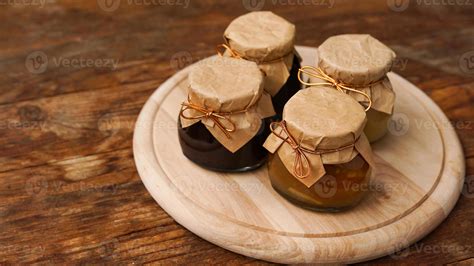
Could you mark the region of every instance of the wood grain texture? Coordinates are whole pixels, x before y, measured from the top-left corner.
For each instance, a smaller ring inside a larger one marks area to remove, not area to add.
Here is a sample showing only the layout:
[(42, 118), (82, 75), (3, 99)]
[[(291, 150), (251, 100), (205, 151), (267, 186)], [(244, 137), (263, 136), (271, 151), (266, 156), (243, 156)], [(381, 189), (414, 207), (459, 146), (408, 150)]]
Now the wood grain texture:
[[(248, 11), (240, 1), (226, 2), (214, 0), (190, 1), (187, 9), (181, 6), (130, 4), (123, 0), (117, 11), (107, 12), (100, 9), (96, 1), (47, 1), (43, 7), (32, 5), (1, 5), (0, 13), (0, 116), (0, 263), (13, 264), (34, 262), (43, 263), (54, 262), (95, 263), (116, 261), (142, 263), (263, 263), (222, 249), (194, 235), (179, 225), (160, 208), (147, 193), (136, 172), (132, 154), (132, 138), (135, 121), (142, 106), (155, 89), (170, 76), (186, 65), (213, 54), (215, 45), (222, 40), (221, 33), (233, 18)], [(404, 12), (395, 12), (388, 7), (386, 1), (335, 1), (332, 9), (322, 5), (283, 5), (267, 0), (264, 7), (297, 24), (298, 44), (316, 46), (332, 35), (342, 33), (370, 33), (394, 49), (400, 57), (395, 71), (422, 89), (444, 110), (459, 135), (465, 154), (468, 180), (463, 195), (450, 215), (435, 231), (396, 257), (388, 256), (371, 262), (378, 264), (450, 263), (474, 257), (474, 241), (470, 233), (474, 224), (474, 120), (474, 75), (463, 66), (462, 56), (474, 50), (472, 6), (420, 5), (413, 3)], [(28, 54), (42, 50), (50, 60), (61, 58), (103, 60), (107, 59), (118, 60), (117, 68), (58, 65), (51, 61), (44, 73), (32, 74), (25, 65)]]
[[(162, 207), (183, 226), (212, 243), (244, 255), (279, 263), (350, 263), (364, 261), (392, 253), (420, 239), (437, 226), (449, 213), (460, 195), (465, 173), (464, 158), (458, 138), (444, 115), (434, 103), (413, 85), (394, 73), (388, 73), (397, 97), (395, 104), (394, 123), (389, 128), (389, 134), (373, 146), (376, 162), (376, 169), (369, 188), (351, 188), (368, 190), (369, 194), (358, 207), (337, 214), (313, 212), (299, 208), (288, 202), (272, 189), (265, 166), (254, 172), (236, 174), (211, 172), (192, 163), (182, 154), (177, 134), (177, 119), (182, 101), (186, 99), (190, 66), (173, 76), (159, 87), (146, 103), (139, 116), (134, 135), (134, 156), (138, 171), (149, 192)], [(303, 59), (302, 65), (311, 64), (317, 57), (315, 48), (296, 47)]]

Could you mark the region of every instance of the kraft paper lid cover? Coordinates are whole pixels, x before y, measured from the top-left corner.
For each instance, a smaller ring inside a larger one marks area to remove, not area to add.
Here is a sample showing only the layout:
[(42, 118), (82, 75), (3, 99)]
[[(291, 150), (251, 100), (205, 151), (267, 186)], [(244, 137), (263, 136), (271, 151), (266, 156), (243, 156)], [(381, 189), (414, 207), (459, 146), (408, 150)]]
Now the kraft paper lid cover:
[(347, 34), (343, 35), (339, 35), (328, 38), (324, 43), (320, 45), (318, 49), (319, 57), (319, 67), (327, 74), (333, 78), (347, 84), (363, 86), (376, 82), (382, 79), (391, 69), (396, 56), (395, 52), (381, 42), (369, 35), (365, 34)]
[(282, 57), (292, 52), (294, 48), (295, 36), (295, 26), (283, 18), (269, 11), (262, 11), (258, 12), (251, 12), (236, 18), (230, 23), (224, 33), (224, 36), (233, 49), (245, 57), (259, 60), (260, 61), (271, 61)]
[(254, 62), (226, 57), (216, 56), (202, 61), (192, 68), (188, 78), (189, 82), (188, 98), (184, 103), (191, 103), (222, 116), (227, 119), (216, 119), (229, 129), (231, 122), (235, 127), (235, 131), (227, 134), (217, 125), (215, 120), (205, 116), (205, 112), (199, 111), (191, 108), (184, 111), (186, 118), (180, 116), (182, 127), (188, 127), (198, 122), (202, 122), (216, 139), (231, 152), (235, 152), (255, 136), (262, 124), (262, 119), (275, 115), (270, 96), (263, 91), (263, 74)]
[(295, 25), (269, 11), (262, 11), (258, 12), (251, 12), (236, 18), (230, 23), (224, 33), (224, 40), (231, 48), (236, 53), (244, 59), (257, 62), (260, 68), (265, 74), (265, 90), (273, 96), (277, 94), (290, 75), (290, 70), (296, 53), (294, 49), (296, 32)]
[[(339, 164), (349, 162), (359, 154), (373, 167), (373, 163), (370, 145), (366, 137), (362, 132), (367, 120), (364, 109), (358, 102), (346, 94), (332, 88), (322, 87), (310, 87), (300, 91), (288, 101), (283, 112), (283, 116), (288, 132), (301, 147), (314, 153), (304, 152), (309, 162), (310, 175), (303, 178), (295, 177), (309, 188), (325, 175), (324, 164)], [(278, 151), (278, 155), (289, 172), (294, 174), (295, 164), (295, 151), (290, 144), (275, 135), (275, 132), (286, 139), (287, 136), (280, 126), (267, 139), (264, 145), (271, 153)]]

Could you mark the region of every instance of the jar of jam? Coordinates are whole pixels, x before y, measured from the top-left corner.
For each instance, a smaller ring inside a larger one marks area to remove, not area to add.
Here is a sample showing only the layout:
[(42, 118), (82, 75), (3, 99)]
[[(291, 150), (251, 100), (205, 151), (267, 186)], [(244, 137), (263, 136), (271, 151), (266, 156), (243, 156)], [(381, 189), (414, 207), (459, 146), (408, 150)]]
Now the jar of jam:
[(224, 32), (224, 37), (225, 43), (221, 46), (226, 49), (225, 55), (256, 62), (265, 76), (265, 91), (271, 95), (274, 107), (277, 114), (280, 118), (285, 104), (301, 87), (297, 77), (301, 59), (294, 48), (295, 42), (295, 26), (283, 18), (268, 11), (252, 12), (241, 16), (233, 20)]
[(201, 61), (191, 71), (188, 78), (189, 86), (187, 98), (182, 104), (178, 122), (178, 133), (183, 154), (192, 161), (201, 166), (215, 171), (246, 171), (257, 168), (265, 163), (267, 159), (267, 153), (262, 145), (269, 133), (269, 118), (275, 114), (270, 97), (263, 89), (263, 75), (255, 62), (217, 56)]
[(367, 114), (367, 124), (364, 131), (370, 142), (376, 141), (382, 138), (388, 131), (388, 124), (393, 112), (395, 96), (392, 86), (386, 74), (391, 70), (394, 61), (396, 57), (395, 53), (388, 47), (376, 39), (369, 35), (359, 34), (349, 34), (330, 37), (318, 48), (319, 59), (318, 67), (312, 69), (304, 66), (303, 69), (310, 77), (310, 83), (302, 82), (307, 85), (316, 85), (331, 86), (345, 92), (353, 97), (368, 109)]
[(284, 109), (282, 121), (271, 123), (271, 132), (264, 145), (272, 154), (268, 166), (269, 176), (273, 187), (277, 192), (290, 201), (304, 208), (321, 211), (340, 211), (355, 206), (362, 200), (369, 190), (370, 179), (374, 165), (370, 145), (363, 131), (366, 121), (366, 116), (363, 107), (351, 97), (344, 93), (327, 87), (310, 87), (299, 92), (289, 100)]

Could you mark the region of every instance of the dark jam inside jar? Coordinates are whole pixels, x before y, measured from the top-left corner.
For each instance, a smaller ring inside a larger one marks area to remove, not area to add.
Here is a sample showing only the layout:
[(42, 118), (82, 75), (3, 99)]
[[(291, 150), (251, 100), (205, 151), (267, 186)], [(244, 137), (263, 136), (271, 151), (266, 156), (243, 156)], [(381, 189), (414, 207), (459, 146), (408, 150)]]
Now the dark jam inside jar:
[(255, 169), (263, 165), (266, 161), (268, 156), (266, 151), (262, 146), (270, 132), (269, 127), (271, 120), (268, 118), (262, 120), (262, 124), (256, 136), (234, 153), (230, 152), (218, 141), (214, 137), (201, 122), (196, 123), (186, 128), (182, 128), (179, 118), (178, 121), (178, 131), (179, 139), (183, 153), (188, 159), (201, 166), (215, 171), (234, 172), (241, 172)]
[(290, 75), (288, 79), (277, 94), (274, 96), (272, 98), (273, 105), (278, 119), (281, 119), (282, 114), (284, 106), (289, 99), (301, 89), (301, 85), (298, 79), (298, 71), (300, 67), (300, 63), (299, 59), (295, 54), (293, 61), (292, 67), (290, 71)]

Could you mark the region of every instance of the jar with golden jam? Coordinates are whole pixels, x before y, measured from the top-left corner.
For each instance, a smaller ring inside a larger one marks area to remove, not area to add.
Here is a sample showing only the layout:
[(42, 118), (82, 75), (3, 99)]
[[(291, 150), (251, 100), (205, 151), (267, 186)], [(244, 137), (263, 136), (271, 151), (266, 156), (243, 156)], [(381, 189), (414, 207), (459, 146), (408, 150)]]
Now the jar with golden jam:
[[(367, 115), (367, 123), (364, 131), (370, 142), (374, 142), (382, 138), (388, 132), (388, 124), (393, 112), (395, 100), (395, 94), (387, 74), (391, 69), (396, 56), (395, 52), (376, 39), (369, 35), (363, 34), (348, 34), (344, 35), (339, 35), (328, 38), (318, 49), (318, 64), (317, 69), (320, 73), (312, 76), (308, 85), (314, 85), (324, 83), (332, 83), (336, 84), (337, 89), (342, 90), (353, 97), (365, 107), (369, 108)], [(325, 77), (321, 80), (321, 74)]]
[(264, 145), (273, 154), (268, 164), (268, 172), (273, 188), (286, 199), (304, 208), (321, 211), (340, 211), (357, 205), (369, 191), (370, 179), (374, 165), (370, 145), (363, 131), (366, 121), (366, 116), (363, 107), (351, 97), (344, 93), (334, 89), (322, 86), (323, 87), (310, 87), (297, 93), (285, 106), (282, 121), (271, 123), (271, 132)]
[(199, 62), (191, 71), (188, 77), (189, 85), (186, 98), (182, 104), (178, 122), (178, 134), (183, 154), (189, 159), (200, 166), (216, 171), (236, 172), (247, 171), (257, 168), (265, 163), (267, 159), (267, 153), (262, 145), (269, 133), (269, 126), (270, 118), (275, 114), (270, 97), (263, 89), (263, 75), (255, 62), (218, 56)]
[(265, 83), (264, 87), (265, 91), (271, 95), (273, 104), (278, 117), (281, 119), (281, 115), (285, 104), (301, 87), (297, 77), (301, 59), (295, 50), (295, 25), (269, 11), (262, 11), (258, 12), (251, 12), (236, 18), (230, 23), (224, 33), (225, 44), (221, 45), (226, 49), (226, 55), (238, 58), (256, 62), (261, 70), (264, 74)]
[(383, 138), (387, 134), (389, 121), (393, 115), (385, 112), (381, 112), (371, 108), (366, 112), (367, 118), (367, 123), (364, 129), (364, 132), (371, 143)]
[(369, 186), (371, 171), (369, 164), (358, 154), (351, 162), (334, 165), (325, 165), (326, 174), (316, 183), (310, 188), (306, 187), (303, 183), (299, 182), (283, 164), (278, 154), (275, 154), (270, 160), (268, 166), (269, 174), (273, 188), (283, 196), (290, 201), (309, 209), (332, 211), (339, 211), (357, 205), (363, 198), (366, 194)]

